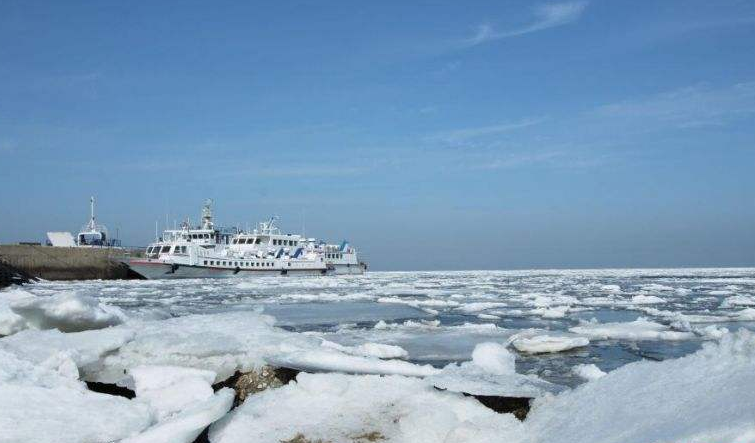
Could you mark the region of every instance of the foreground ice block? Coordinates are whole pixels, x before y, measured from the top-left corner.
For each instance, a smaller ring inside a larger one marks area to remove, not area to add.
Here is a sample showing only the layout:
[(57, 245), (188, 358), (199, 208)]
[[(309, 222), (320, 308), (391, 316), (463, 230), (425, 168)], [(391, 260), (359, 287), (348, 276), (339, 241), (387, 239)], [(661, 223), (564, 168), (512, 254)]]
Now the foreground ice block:
[(416, 442), (444, 442), (448, 443), (518, 441), (522, 426), (511, 414), (496, 414), (473, 399), (459, 394), (438, 391), (420, 379), (397, 376), (359, 376), (340, 374), (309, 374), (301, 373), (293, 384), (251, 396), (238, 408), (212, 426), (209, 440), (214, 443), (278, 443), (282, 441), (326, 441), (333, 443), (371, 441)]
[(668, 442), (705, 443), (715, 442), (744, 443), (755, 441), (755, 355), (755, 336), (749, 331), (741, 330), (737, 333), (724, 336), (719, 344), (707, 343), (699, 352), (682, 358), (657, 362), (643, 361), (629, 364), (593, 381), (552, 398), (537, 401), (527, 420), (527, 442), (552, 443), (613, 443)]

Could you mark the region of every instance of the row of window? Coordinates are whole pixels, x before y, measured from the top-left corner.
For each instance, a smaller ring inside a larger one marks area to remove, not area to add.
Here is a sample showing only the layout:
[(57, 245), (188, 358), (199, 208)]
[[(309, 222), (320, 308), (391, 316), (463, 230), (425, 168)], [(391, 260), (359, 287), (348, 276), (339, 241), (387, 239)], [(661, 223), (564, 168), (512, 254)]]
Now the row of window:
[[(262, 239), (260, 238), (239, 238), (232, 240), (232, 244), (260, 244)], [(272, 244), (276, 246), (297, 246), (299, 241), (291, 240), (277, 239), (273, 239)]]
[(261, 238), (242, 238), (238, 239), (233, 239), (232, 244), (260, 244), (261, 242)]
[(224, 261), (204, 260), (204, 265), (217, 266), (242, 267), (273, 267), (273, 262), (264, 262), (234, 261)]
[[(190, 234), (189, 237), (193, 239), (207, 239), (214, 238), (214, 235), (211, 236), (211, 234)], [(186, 237), (185, 235), (184, 238)]]
[[(159, 253), (166, 254), (171, 252), (171, 246), (167, 245), (163, 246), (148, 247), (146, 253), (149, 254), (161, 254)], [(187, 254), (187, 246), (176, 246), (172, 248), (174, 254)]]
[(339, 259), (343, 258), (343, 254), (339, 253), (326, 253), (326, 258)]
[(273, 239), (273, 245), (292, 246), (297, 246), (299, 242), (292, 240)]

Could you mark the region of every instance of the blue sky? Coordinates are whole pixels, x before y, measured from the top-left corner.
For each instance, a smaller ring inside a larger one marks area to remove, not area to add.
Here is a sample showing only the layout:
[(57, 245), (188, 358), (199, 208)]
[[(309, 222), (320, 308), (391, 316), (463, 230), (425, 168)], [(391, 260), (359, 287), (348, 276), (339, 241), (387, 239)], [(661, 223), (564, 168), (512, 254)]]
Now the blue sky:
[(755, 1), (700, 1), (434, 2), (44, 2), (7, 0), (0, 3), (0, 243), (42, 239), (47, 230), (76, 230), (86, 222), (89, 195), (97, 196), (99, 219), (131, 245), (144, 245), (153, 238), (155, 220), (197, 219), (203, 198), (215, 198), (217, 218), (225, 224), (250, 224), (275, 213), (289, 231), (300, 231), (304, 214), (308, 233), (336, 240), (347, 238), (363, 250), (375, 269), (454, 269), (560, 267), (755, 265)]

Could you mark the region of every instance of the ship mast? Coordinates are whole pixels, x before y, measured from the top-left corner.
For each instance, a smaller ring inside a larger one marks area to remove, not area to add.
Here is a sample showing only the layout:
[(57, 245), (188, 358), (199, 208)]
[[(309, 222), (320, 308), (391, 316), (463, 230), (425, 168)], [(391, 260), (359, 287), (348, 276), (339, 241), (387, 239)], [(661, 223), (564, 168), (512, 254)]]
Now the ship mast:
[(92, 232), (96, 230), (95, 215), (94, 208), (95, 200), (93, 196), (91, 196), (90, 199), (90, 215), (91, 213), (90, 221), (88, 227), (89, 231)]

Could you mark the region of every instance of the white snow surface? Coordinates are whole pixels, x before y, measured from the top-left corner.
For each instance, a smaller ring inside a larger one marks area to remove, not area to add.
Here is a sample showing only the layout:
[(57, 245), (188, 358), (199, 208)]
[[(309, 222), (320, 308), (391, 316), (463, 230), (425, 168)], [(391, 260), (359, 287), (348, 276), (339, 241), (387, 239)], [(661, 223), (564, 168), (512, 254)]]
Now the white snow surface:
[(26, 299), (34, 298), (34, 295), (26, 291), (16, 288), (11, 288), (6, 290), (0, 291), (0, 336), (5, 336), (13, 334), (27, 328), (28, 324), (24, 318), (11, 310), (11, 304)]
[(571, 332), (588, 337), (591, 339), (610, 339), (629, 340), (633, 341), (640, 340), (668, 340), (672, 341), (689, 339), (695, 337), (691, 332), (679, 331), (675, 331), (664, 325), (654, 322), (640, 316), (637, 320), (630, 322), (598, 323), (599, 322), (585, 322), (578, 326), (573, 327), (569, 329)]
[(498, 343), (486, 342), (476, 346), (472, 354), (472, 363), (481, 369), (491, 374), (498, 375), (505, 375), (515, 373), (515, 356), (504, 346)]
[(536, 402), (527, 419), (527, 442), (550, 443), (623, 443), (650, 442), (686, 442), (697, 443), (720, 442), (745, 443), (755, 440), (755, 396), (748, 394), (755, 391), (755, 336), (749, 331), (741, 330), (737, 333), (725, 336), (719, 344), (707, 343), (702, 350), (686, 357), (658, 362), (643, 361), (629, 364), (568, 392)]
[(528, 330), (519, 333), (511, 337), (509, 341), (514, 348), (518, 351), (529, 354), (550, 353), (560, 352), (582, 347), (586, 346), (590, 343), (588, 338), (560, 332)]
[(572, 371), (578, 376), (583, 379), (588, 381), (600, 379), (607, 374), (603, 371), (594, 364), (580, 364), (572, 368)]
[(370, 434), (379, 441), (415, 443), (444, 442), (448, 443), (505, 441), (509, 438), (519, 439), (522, 426), (511, 414), (497, 414), (473, 399), (454, 393), (437, 391), (422, 380), (397, 376), (349, 376), (341, 374), (309, 374), (301, 373), (295, 382), (278, 389), (266, 391), (248, 399), (245, 403), (211, 427), (210, 441), (214, 443), (277, 443), (295, 438), (300, 435), (311, 441), (328, 441), (334, 443), (365, 442)]
[(147, 402), (153, 409), (159, 421), (185, 409), (192, 404), (207, 400), (214, 395), (212, 384), (216, 376), (215, 372), (191, 368), (163, 366), (139, 366), (128, 371), (134, 381), (136, 395), (138, 399)]
[(456, 364), (448, 364), (441, 372), (426, 378), (427, 382), (440, 389), (476, 395), (518, 397), (534, 398), (547, 394), (561, 391), (563, 387), (549, 383), (533, 375), (523, 375), (515, 372), (515, 355), (506, 349), (504, 345), (497, 343), (481, 343), (474, 348), (472, 361)]
[(162, 442), (181, 443), (191, 443), (209, 425), (227, 413), (232, 406), (234, 395), (233, 389), (224, 388), (215, 393), (211, 385), (217, 374), (211, 371), (180, 367), (158, 366), (142, 366), (130, 370), (136, 389), (136, 400), (148, 404), (157, 420), (156, 424), (135, 436), (125, 439), (123, 443), (158, 443)]
[(661, 304), (666, 303), (666, 300), (657, 296), (651, 295), (645, 295), (641, 294), (633, 296), (631, 300), (633, 304)]
[(148, 407), (122, 398), (88, 391), (83, 383), (77, 379), (78, 373), (76, 365), (65, 353), (53, 355), (41, 362), (28, 360), (0, 346), (0, 442), (5, 443), (96, 443), (118, 440), (141, 431), (151, 424), (152, 416)]
[(102, 303), (94, 298), (77, 294), (73, 292), (62, 292), (51, 296), (45, 297), (36, 296), (19, 298), (10, 303), (10, 309), (16, 314), (24, 318), (27, 324), (38, 329), (57, 329), (64, 332), (74, 332), (92, 329), (98, 329), (122, 323), (126, 318), (126, 314), (119, 308)]

